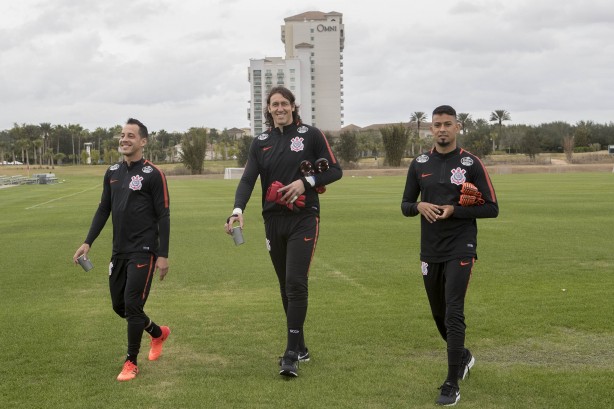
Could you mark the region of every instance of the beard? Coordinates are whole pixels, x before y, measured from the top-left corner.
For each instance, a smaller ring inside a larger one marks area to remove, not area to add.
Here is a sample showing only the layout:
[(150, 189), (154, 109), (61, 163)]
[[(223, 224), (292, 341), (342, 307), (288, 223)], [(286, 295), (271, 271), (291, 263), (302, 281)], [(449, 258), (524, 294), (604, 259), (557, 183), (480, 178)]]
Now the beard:
[(438, 141), (436, 142), (438, 146), (442, 147), (446, 147), (450, 145), (450, 141), (446, 140), (442, 140), (444, 141)]

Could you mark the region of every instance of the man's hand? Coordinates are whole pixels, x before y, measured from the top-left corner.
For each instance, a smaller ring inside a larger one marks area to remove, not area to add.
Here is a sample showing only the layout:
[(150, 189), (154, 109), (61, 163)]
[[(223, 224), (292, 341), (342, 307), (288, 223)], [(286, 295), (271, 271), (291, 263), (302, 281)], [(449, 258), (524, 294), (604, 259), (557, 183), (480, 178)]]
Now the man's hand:
[(298, 179), (286, 186), (282, 187), (277, 190), (278, 192), (283, 194), (280, 201), (287, 203), (294, 203), (299, 197), (301, 195), (305, 192), (306, 188), (301, 180)]
[(438, 220), (448, 219), (454, 212), (454, 207), (450, 205), (436, 205), (431, 203), (425, 202), (419, 202), (417, 208), (419, 212), (429, 223), (433, 223)]
[(84, 258), (87, 259), (87, 255), (90, 249), (90, 245), (85, 243), (84, 242), (77, 250), (73, 257), (73, 261), (75, 264), (79, 264), (78, 263), (77, 259), (82, 255), (84, 255)]
[(243, 223), (244, 225), (243, 219), (243, 215), (241, 214), (232, 214), (227, 220), (226, 224), (224, 225), (226, 233), (230, 235), (232, 235), (233, 225), (237, 220), (242, 230), (243, 228)]
[(156, 268), (159, 272), (160, 280), (163, 280), (167, 273), (169, 268), (168, 262), (168, 258), (164, 257), (158, 257), (156, 263)]

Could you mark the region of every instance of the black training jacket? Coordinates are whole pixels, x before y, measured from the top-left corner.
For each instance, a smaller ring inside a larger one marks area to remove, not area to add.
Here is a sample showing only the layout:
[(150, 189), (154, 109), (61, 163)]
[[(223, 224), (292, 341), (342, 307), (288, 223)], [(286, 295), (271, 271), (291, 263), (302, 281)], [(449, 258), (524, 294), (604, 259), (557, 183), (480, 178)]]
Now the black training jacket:
[[(317, 128), (300, 123), (294, 123), (283, 128), (283, 132), (278, 128), (270, 129), (256, 137), (251, 144), (248, 158), (243, 175), (236, 190), (234, 207), (244, 210), (250, 198), (258, 176), (260, 176), (262, 191), (262, 213), (264, 218), (271, 214), (288, 211), (287, 207), (271, 202), (266, 202), (265, 198), (267, 189), (274, 181), (278, 181), (285, 185), (289, 184), (303, 176), (300, 170), (300, 163), (304, 160), (308, 160), (313, 164), (317, 159), (326, 158), (329, 163), (329, 170), (319, 174), (315, 174), (316, 187), (330, 184), (342, 177), (342, 170), (336, 159), (324, 134)], [(319, 215), (319, 194), (307, 183), (305, 194), (306, 198), (304, 211)]]
[(133, 253), (153, 253), (161, 257), (168, 257), (170, 229), (170, 220), (169, 197), (165, 174), (149, 161), (142, 159), (129, 165), (125, 162), (117, 163), (108, 168), (104, 176), (102, 197), (85, 242), (91, 246), (102, 230), (110, 214), (112, 214), (113, 230), (113, 256), (120, 256)]
[[(478, 157), (461, 148), (457, 148), (448, 154), (440, 154), (434, 149), (415, 158), (410, 164), (401, 205), (403, 215), (411, 217), (419, 214), (417, 208), (419, 195), (421, 201), (439, 205), (454, 205), (454, 214), (449, 218), (430, 223), (421, 216), (421, 260), (427, 262), (442, 262), (461, 257), (477, 257), (477, 218), (493, 218), (498, 216), (499, 209), (494, 189), (485, 167)], [(459, 205), (460, 191), (463, 182), (471, 182), (477, 187), (485, 201), (484, 205), (464, 207)]]

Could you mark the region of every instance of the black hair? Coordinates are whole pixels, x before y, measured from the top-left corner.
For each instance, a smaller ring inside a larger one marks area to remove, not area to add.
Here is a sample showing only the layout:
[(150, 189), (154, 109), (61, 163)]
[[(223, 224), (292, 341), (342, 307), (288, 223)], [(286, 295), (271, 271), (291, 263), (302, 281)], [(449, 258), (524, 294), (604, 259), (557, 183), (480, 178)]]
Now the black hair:
[(445, 114), (453, 116), (456, 118), (456, 112), (454, 108), (448, 105), (442, 105), (436, 108), (435, 108), (432, 114), (432, 116), (440, 114)]
[(138, 120), (133, 118), (129, 118), (126, 123), (128, 125), (137, 125), (139, 129), (139, 134), (141, 138), (148, 138), (148, 132), (147, 128), (142, 122)]
[(266, 106), (264, 110), (265, 120), (265, 124), (270, 127), (274, 127), (274, 121), (272, 115), (268, 110), (271, 98), (275, 94), (280, 94), (292, 104), (296, 107), (292, 113), (294, 123), (300, 122), (301, 120), (299, 113), (299, 106), (295, 104), (295, 96), (291, 91), (286, 88), (282, 86), (273, 87), (268, 94), (266, 101)]

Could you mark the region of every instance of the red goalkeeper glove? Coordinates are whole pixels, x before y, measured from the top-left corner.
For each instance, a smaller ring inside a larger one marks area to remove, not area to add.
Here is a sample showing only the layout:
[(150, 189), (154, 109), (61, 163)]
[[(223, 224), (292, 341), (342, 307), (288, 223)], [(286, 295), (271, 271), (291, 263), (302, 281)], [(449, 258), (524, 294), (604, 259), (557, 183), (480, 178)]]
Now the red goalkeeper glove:
[(285, 186), (280, 181), (274, 181), (269, 187), (265, 197), (266, 201), (273, 202), (287, 207), (291, 210), (297, 212), (299, 211), (299, 208), (305, 208), (305, 196), (303, 195), (298, 196), (294, 202), (286, 202), (282, 200), (283, 193), (278, 191)]
[(481, 205), (485, 203), (485, 201), (475, 185), (469, 182), (464, 182), (461, 187), (461, 194), (459, 202), (460, 206), (468, 206)]

